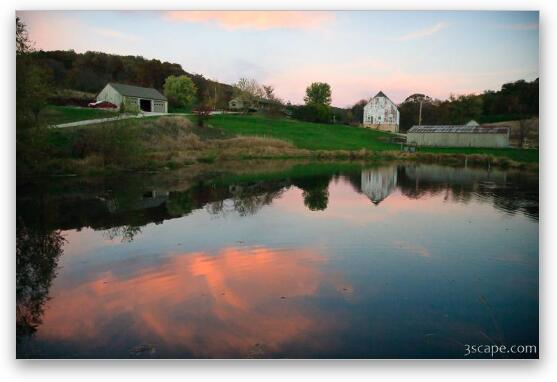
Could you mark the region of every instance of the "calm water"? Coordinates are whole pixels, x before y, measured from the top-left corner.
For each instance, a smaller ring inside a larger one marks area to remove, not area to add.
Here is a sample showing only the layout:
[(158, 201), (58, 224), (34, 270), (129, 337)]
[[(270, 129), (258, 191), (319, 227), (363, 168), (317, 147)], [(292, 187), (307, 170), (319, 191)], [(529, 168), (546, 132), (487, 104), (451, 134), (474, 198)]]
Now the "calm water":
[(247, 167), (240, 174), (223, 171), (183, 171), (178, 173), (92, 178), (22, 181), (18, 182), (17, 223), (17, 353), (20, 358), (280, 358), (463, 358), (465, 344), (538, 345), (538, 174), (509, 171), (443, 167), (436, 165), (391, 165), (361, 168), (352, 164), (282, 164), (289, 169)]

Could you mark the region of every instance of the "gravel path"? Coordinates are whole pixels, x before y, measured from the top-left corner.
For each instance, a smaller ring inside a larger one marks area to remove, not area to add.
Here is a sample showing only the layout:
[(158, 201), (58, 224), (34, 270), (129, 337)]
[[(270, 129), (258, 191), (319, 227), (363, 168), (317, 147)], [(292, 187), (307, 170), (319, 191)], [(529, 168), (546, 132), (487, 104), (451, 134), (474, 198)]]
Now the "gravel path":
[[(119, 120), (135, 118), (141, 118), (155, 116), (168, 115), (165, 113), (158, 113), (153, 112), (149, 113), (143, 113), (136, 115), (124, 115), (115, 117), (94, 119), (79, 121), (60, 124), (50, 126), (53, 128), (60, 128), (82, 126), (89, 125)], [(177, 115), (176, 113), (171, 115)]]

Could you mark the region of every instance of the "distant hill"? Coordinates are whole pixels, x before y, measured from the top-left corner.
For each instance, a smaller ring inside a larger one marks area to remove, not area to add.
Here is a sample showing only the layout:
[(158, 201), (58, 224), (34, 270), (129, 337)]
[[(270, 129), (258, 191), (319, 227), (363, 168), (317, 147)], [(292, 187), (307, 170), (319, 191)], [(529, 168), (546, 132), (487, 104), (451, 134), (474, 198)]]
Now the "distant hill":
[(109, 82), (115, 82), (155, 88), (162, 91), (165, 79), (171, 75), (188, 75), (196, 85), (198, 90), (197, 99), (203, 100), (210, 96), (217, 96), (217, 107), (227, 107), (227, 103), (233, 94), (233, 86), (210, 80), (199, 74), (188, 73), (177, 63), (162, 62), (155, 59), (149, 60), (139, 56), (126, 56), (95, 52), (77, 53), (73, 50), (65, 51), (56, 51), (37, 51), (32, 54), (40, 63), (51, 71), (54, 85), (58, 89), (69, 89), (81, 92), (92, 93), (97, 93)]

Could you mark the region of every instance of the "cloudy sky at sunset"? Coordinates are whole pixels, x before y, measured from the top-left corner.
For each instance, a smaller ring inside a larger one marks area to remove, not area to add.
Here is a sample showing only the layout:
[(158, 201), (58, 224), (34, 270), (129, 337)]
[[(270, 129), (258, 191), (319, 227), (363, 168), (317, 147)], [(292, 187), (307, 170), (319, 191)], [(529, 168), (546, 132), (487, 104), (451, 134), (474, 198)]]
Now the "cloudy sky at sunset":
[(535, 80), (539, 71), (539, 28), (537, 12), (356, 12), (225, 12), (173, 11), (163, 12), (67, 11), (61, 12), (17, 12), (28, 26), (31, 39), (36, 42), (35, 48), (44, 50), (71, 49), (81, 53), (89, 50), (128, 55), (138, 55), (181, 64), (184, 70), (226, 83), (233, 83), (242, 77), (256, 78), (261, 83), (273, 85), (281, 99), (295, 103), (302, 102), (305, 87), (315, 80), (332, 84), (333, 105), (343, 107), (369, 97), (382, 90), (397, 103), (411, 94), (418, 92), (445, 99), (452, 93), (459, 94), (499, 89), (503, 83), (520, 79)]

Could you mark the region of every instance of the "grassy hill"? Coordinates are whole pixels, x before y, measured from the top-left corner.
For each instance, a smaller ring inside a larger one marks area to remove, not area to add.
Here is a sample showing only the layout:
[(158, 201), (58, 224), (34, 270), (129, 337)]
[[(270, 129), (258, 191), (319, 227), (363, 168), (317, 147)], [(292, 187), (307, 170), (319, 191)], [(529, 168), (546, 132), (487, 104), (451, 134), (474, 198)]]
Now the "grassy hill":
[(305, 122), (283, 118), (271, 118), (258, 115), (219, 115), (211, 117), (209, 124), (213, 126), (223, 129), (237, 135), (244, 135), (270, 137), (285, 140), (302, 149), (315, 150), (356, 150), (365, 149), (375, 151), (397, 150), (400, 146), (389, 142), (392, 135), (387, 133), (344, 125), (334, 125)]
[[(304, 122), (282, 118), (270, 118), (262, 116), (238, 115), (220, 115), (211, 117), (210, 124), (236, 135), (270, 137), (288, 141), (298, 148), (312, 150), (359, 150), (364, 149), (377, 152), (388, 151), (399, 151), (400, 144), (390, 143), (391, 134), (373, 130), (343, 125), (334, 125)], [(456, 154), (487, 155), (507, 158), (517, 162), (534, 163), (539, 162), (539, 151), (532, 149), (527, 150), (512, 148), (449, 148), (421, 147), (418, 152), (437, 154)]]

